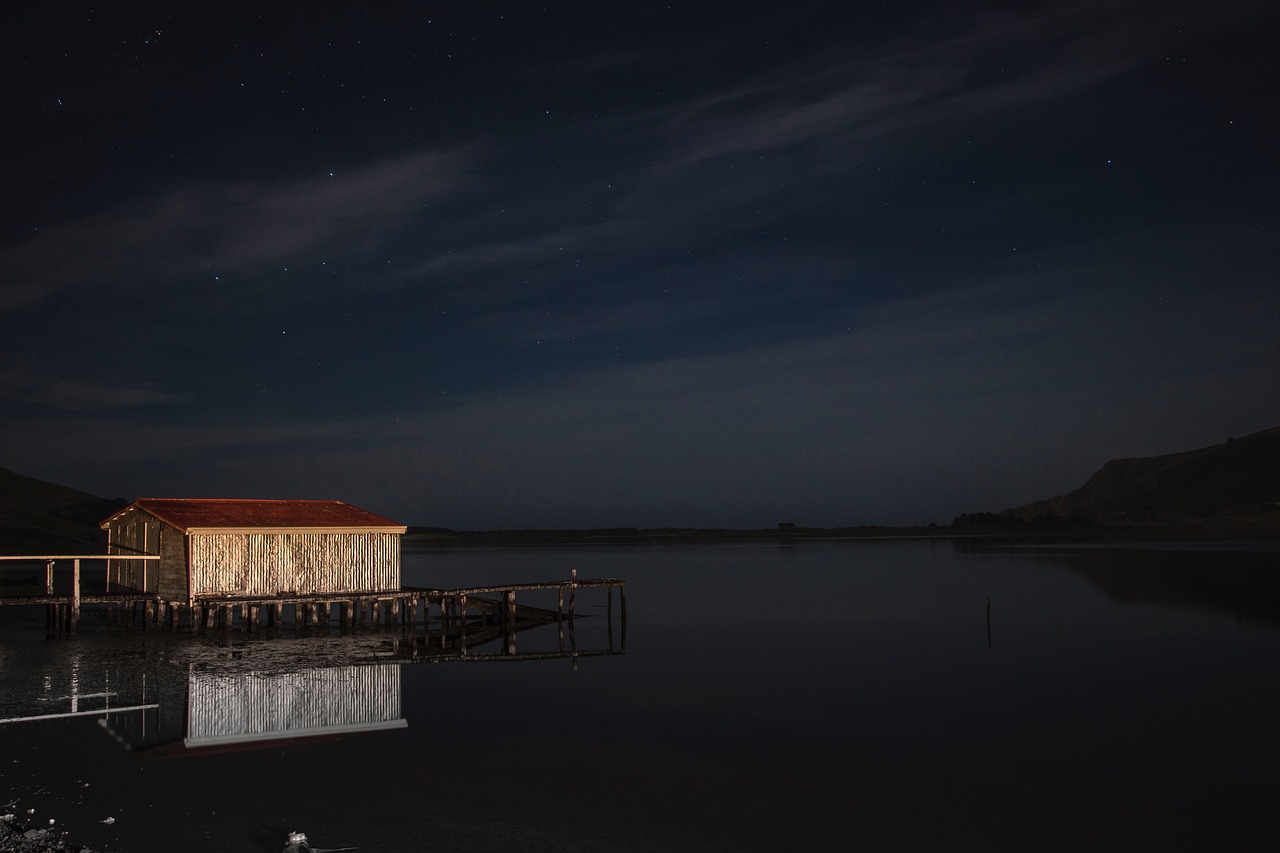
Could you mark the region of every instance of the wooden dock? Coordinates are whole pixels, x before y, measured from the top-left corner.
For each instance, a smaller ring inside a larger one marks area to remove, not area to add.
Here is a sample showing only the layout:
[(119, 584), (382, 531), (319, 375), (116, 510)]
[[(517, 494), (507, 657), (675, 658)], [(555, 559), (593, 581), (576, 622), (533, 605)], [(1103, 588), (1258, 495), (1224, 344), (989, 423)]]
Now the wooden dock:
[[(616, 593), (624, 648), (626, 628), (626, 581), (610, 578), (579, 579), (575, 568), (567, 580), (450, 589), (407, 587), (389, 591), (314, 594), (294, 593), (252, 597), (204, 595), (182, 600), (167, 600), (148, 588), (147, 563), (161, 558), (149, 555), (112, 555), (58, 555), (0, 556), (0, 564), (26, 562), (44, 565), (43, 589), (31, 594), (0, 596), (0, 606), (46, 606), (49, 637), (74, 635), (84, 604), (105, 605), (109, 621), (204, 633), (212, 630), (277, 633), (289, 625), (296, 633), (328, 632), (336, 625), (340, 632), (392, 628), (411, 629), (438, 621), (442, 645), (462, 641), (464, 650), (468, 639), (495, 630), (507, 639), (507, 654), (513, 653), (515, 635), (521, 626), (559, 622), (569, 624), (571, 633), (580, 590), (604, 589), (611, 641)], [(103, 582), (86, 585), (85, 563), (141, 560), (140, 587), (127, 587), (111, 582), (105, 571)], [(557, 608), (537, 607), (517, 602), (519, 592), (557, 591)], [(70, 570), (69, 584), (54, 574), (58, 567)]]

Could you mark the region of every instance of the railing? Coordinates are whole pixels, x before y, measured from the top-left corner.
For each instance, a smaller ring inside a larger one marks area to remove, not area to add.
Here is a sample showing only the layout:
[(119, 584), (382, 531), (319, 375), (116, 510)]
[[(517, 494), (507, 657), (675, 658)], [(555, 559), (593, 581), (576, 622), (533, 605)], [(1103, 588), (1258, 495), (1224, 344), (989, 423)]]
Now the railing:
[[(140, 586), (129, 591), (134, 594), (146, 594), (148, 587), (147, 562), (160, 560), (159, 555), (46, 555), (0, 556), (0, 563), (25, 562), (45, 563), (44, 595), (0, 598), (0, 604), (49, 603), (65, 599), (74, 613), (78, 613), (83, 595), (81, 587), (82, 578), (81, 561), (101, 560), (107, 563), (104, 590), (109, 596), (111, 583), (110, 577), (111, 561), (122, 560), (142, 561), (142, 582)], [(57, 562), (71, 562), (71, 593), (66, 596), (54, 596), (54, 570)]]

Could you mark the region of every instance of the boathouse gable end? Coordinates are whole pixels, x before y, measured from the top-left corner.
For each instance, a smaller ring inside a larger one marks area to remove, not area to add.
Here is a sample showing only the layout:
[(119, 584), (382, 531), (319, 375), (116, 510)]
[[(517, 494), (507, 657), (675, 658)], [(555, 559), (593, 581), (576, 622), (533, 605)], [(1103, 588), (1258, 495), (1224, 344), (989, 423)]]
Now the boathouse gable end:
[(186, 538), (180, 530), (140, 507), (135, 503), (116, 513), (100, 525), (108, 531), (108, 554), (139, 556), (146, 555), (159, 555), (161, 560), (151, 563), (132, 561), (108, 561), (108, 581), (110, 586), (117, 589), (129, 588), (154, 590), (162, 597), (185, 598), (187, 586), (186, 557)]
[(162, 600), (189, 600), (200, 597), (303, 595), (400, 590), (400, 538), (406, 527), (339, 501), (284, 501), (185, 499), (141, 499), (102, 522), (117, 553), (158, 553), (161, 557), (155, 589)]

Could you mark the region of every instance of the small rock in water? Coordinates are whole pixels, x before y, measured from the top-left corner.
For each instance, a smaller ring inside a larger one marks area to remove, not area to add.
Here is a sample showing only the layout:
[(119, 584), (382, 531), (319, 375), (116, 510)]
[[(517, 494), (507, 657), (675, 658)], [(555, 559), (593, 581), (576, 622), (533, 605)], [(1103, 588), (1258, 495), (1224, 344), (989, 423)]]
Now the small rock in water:
[(297, 832), (290, 832), (287, 837), (287, 843), (283, 853), (307, 853), (312, 849), (309, 844), (305, 833)]
[(112, 825), (115, 821), (115, 817), (109, 816), (99, 822), (105, 825)]

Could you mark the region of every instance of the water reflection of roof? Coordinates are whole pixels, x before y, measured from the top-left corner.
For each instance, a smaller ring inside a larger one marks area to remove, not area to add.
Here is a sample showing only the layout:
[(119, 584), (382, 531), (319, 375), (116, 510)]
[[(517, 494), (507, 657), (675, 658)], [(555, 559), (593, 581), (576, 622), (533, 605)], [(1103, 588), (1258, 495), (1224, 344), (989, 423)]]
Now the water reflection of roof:
[(158, 759), (212, 755), (297, 746), (301, 743), (309, 745), (339, 741), (349, 736), (381, 731), (405, 729), (409, 724), (402, 718), (378, 724), (335, 726), (307, 733), (296, 733), (284, 736), (233, 739), (229, 738), (219, 741), (193, 742), (189, 739), (178, 739), (136, 749), (113, 728), (109, 719), (103, 718), (98, 721), (99, 726), (114, 736), (117, 741), (141, 757), (149, 759)]

